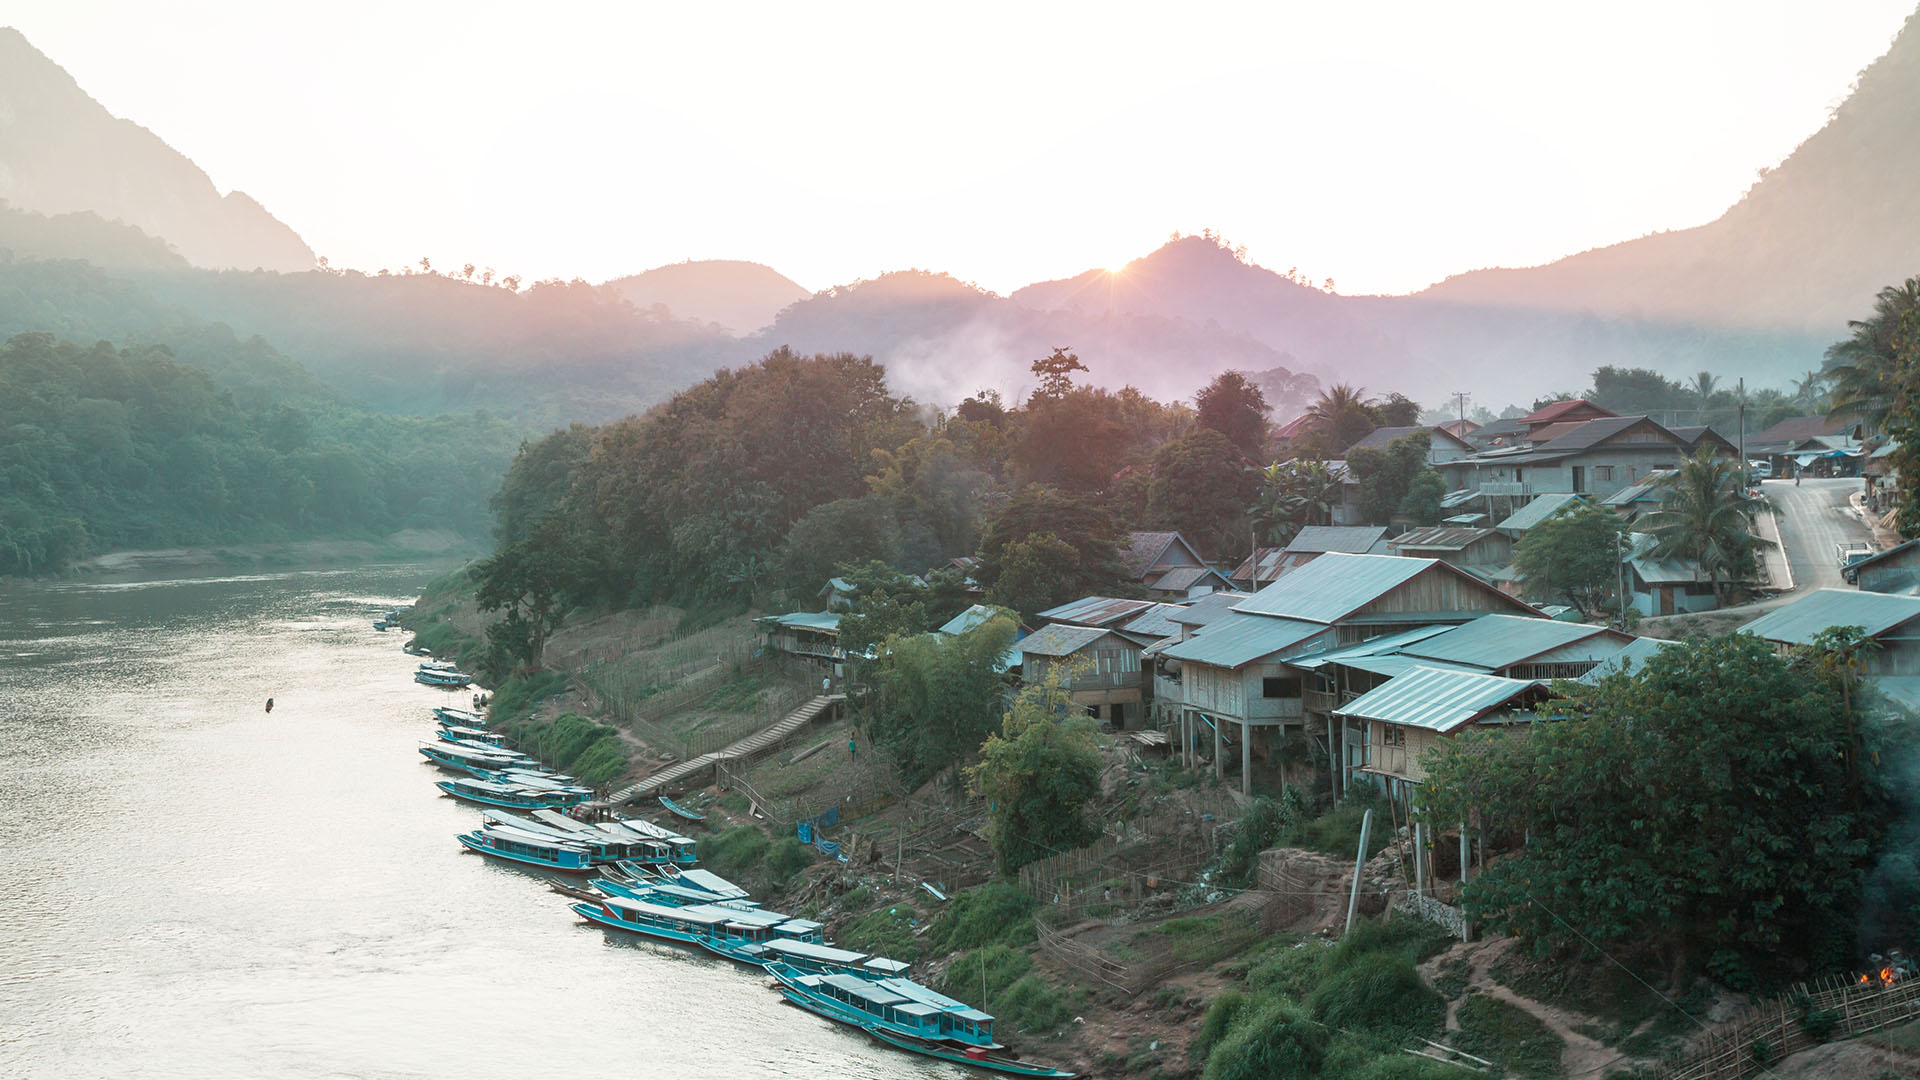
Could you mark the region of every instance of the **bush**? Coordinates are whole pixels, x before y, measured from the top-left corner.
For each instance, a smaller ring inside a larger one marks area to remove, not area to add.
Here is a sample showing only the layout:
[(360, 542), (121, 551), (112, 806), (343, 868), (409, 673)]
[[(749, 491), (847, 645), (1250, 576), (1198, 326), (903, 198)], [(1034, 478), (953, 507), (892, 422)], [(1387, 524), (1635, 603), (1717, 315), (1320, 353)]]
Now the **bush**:
[(975, 949), (994, 944), (1025, 944), (1035, 940), (1033, 913), (1038, 906), (1037, 900), (1016, 886), (1003, 882), (994, 882), (953, 896), (929, 929), (926, 938), (930, 953), (935, 956), (966, 949)]
[(764, 870), (776, 889), (784, 890), (793, 878), (813, 863), (815, 855), (811, 846), (801, 843), (796, 837), (786, 837), (773, 843), (766, 849), (763, 859)]
[(524, 676), (516, 675), (508, 677), (494, 690), (488, 709), (489, 721), (496, 723), (524, 718), (532, 709), (535, 702), (566, 689), (568, 679), (563, 672), (544, 670)]
[(1462, 1051), (1500, 1063), (1508, 1074), (1538, 1080), (1548, 1080), (1561, 1076), (1561, 1056), (1564, 1050), (1564, 1041), (1530, 1013), (1498, 999), (1475, 995), (1462, 1004), (1455, 1015), (1460, 1028), (1451, 1044)]
[(1017, 1031), (1036, 1032), (1057, 1028), (1071, 1017), (1072, 1011), (1064, 996), (1036, 975), (1030, 974), (1019, 979), (991, 1003), (990, 1011), (1003, 1023), (1011, 1022)]
[(1324, 966), (1332, 954), (1331, 948), (1321, 945), (1312, 938), (1297, 945), (1278, 951), (1252, 967), (1247, 974), (1248, 987), (1259, 993), (1302, 999), (1321, 978)]
[(561, 770), (575, 775), (588, 786), (597, 786), (624, 774), (628, 767), (628, 756), (616, 730), (568, 712), (549, 723), (529, 718), (505, 721), (502, 728), (516, 746)]
[(1236, 1019), (1243, 1013), (1258, 1003), (1258, 999), (1231, 988), (1221, 991), (1210, 1001), (1201, 1021), (1199, 1028), (1188, 1047), (1189, 1058), (1196, 1063), (1204, 1063), (1214, 1047), (1227, 1033)]
[(741, 878), (760, 865), (772, 842), (755, 826), (742, 825), (730, 828), (701, 841), (699, 847), (701, 862), (714, 872), (729, 878)]
[(1404, 951), (1389, 949), (1342, 957), (1338, 948), (1330, 959), (1333, 970), (1309, 992), (1306, 1003), (1314, 1019), (1337, 1028), (1368, 1032), (1387, 1038), (1433, 1037), (1444, 1029), (1446, 1010), (1445, 998), (1421, 981), (1412, 960)]
[(841, 945), (846, 948), (909, 962), (917, 961), (921, 956), (921, 946), (913, 931), (914, 910), (911, 906), (902, 905), (872, 912), (853, 921), (839, 935)]
[(1270, 1002), (1254, 1010), (1244, 1010), (1209, 1054), (1202, 1080), (1319, 1080), (1329, 1039), (1326, 1029), (1307, 1018), (1295, 1005), (1283, 1002)]

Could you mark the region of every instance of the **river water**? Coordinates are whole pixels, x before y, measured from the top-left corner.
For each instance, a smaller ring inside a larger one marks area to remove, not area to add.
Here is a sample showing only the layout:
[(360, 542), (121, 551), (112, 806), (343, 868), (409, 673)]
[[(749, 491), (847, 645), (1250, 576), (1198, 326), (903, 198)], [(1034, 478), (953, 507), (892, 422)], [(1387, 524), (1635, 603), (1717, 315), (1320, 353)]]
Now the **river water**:
[(464, 853), (453, 837), (478, 823), (477, 810), (440, 795), (416, 746), (432, 734), (431, 705), (467, 698), (414, 684), (400, 634), (372, 630), (375, 613), (410, 600), (434, 568), (393, 566), (138, 582), (0, 583), (0, 1077), (507, 1078), (565, 1075), (701, 1078), (959, 1078), (969, 1071), (895, 1053), (782, 1003), (763, 977), (725, 962), (583, 924), (539, 876)]

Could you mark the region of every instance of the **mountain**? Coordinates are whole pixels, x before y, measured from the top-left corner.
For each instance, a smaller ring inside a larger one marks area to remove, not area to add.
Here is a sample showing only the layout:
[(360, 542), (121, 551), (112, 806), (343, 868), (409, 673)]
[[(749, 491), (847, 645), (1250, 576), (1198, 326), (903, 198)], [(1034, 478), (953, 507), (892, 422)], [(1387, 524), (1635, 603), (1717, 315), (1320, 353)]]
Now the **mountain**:
[(951, 404), (984, 387), (1018, 396), (1034, 386), (1031, 364), (1061, 346), (1075, 350), (1090, 369), (1084, 381), (1113, 388), (1130, 385), (1156, 397), (1188, 400), (1220, 370), (1281, 371), (1279, 379), (1306, 391), (1318, 383), (1293, 377), (1302, 367), (1291, 354), (1228, 328), (1154, 313), (1092, 306), (1039, 310), (938, 273), (912, 270), (825, 290), (784, 310), (774, 324), (743, 343), (754, 356), (783, 343), (803, 352), (850, 352), (871, 355), (887, 366), (890, 383), (901, 392), (938, 404)]
[(771, 268), (758, 263), (728, 260), (709, 260), (678, 263), (606, 282), (636, 307), (644, 311), (659, 303), (675, 318), (719, 325), (738, 335), (749, 334), (772, 323), (782, 309), (809, 296), (808, 291)]
[(1843, 335), (1845, 320), (1865, 315), (1877, 290), (1920, 272), (1920, 215), (1911, 181), (1920, 165), (1920, 34), (1911, 16), (1886, 53), (1864, 71), (1855, 90), (1820, 129), (1765, 175), (1723, 217), (1699, 227), (1657, 234), (1575, 255), (1541, 267), (1485, 270), (1459, 275), (1429, 288), (1422, 297), (1453, 303), (1596, 313), (1729, 328), (1815, 333), (1830, 341)]
[(113, 116), (86, 94), (69, 74), (38, 51), (13, 28), (0, 28), (0, 198), (19, 208), (56, 216), (81, 211), (126, 223), (167, 241), (189, 262), (201, 267), (298, 271), (312, 268), (315, 256), (298, 235), (240, 190), (221, 196), (204, 171), (144, 127)]

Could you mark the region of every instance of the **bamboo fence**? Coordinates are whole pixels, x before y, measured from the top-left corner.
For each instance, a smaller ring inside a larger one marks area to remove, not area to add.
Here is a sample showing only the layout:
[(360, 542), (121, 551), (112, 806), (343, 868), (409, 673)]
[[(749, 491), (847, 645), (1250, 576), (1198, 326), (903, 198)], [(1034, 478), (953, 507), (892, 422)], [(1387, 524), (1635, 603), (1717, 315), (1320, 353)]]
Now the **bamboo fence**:
[[(1743, 1080), (1762, 1073), (1774, 1062), (1820, 1043), (1850, 1037), (1920, 1018), (1920, 979), (1910, 978), (1884, 986), (1876, 979), (1867, 983), (1832, 977), (1754, 1006), (1746, 1013), (1703, 1034), (1685, 1057), (1658, 1073), (1661, 1080)], [(1807, 1029), (1809, 1012), (1832, 1014), (1832, 1029), (1819, 1039)]]

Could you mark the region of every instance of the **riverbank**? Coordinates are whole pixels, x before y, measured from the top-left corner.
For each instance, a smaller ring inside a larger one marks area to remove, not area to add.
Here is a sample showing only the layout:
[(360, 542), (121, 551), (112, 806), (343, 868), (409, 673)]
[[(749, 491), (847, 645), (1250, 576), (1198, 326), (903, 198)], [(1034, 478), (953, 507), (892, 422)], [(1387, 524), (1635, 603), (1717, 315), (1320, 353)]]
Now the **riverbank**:
[(484, 554), (482, 543), (444, 529), (406, 529), (379, 540), (335, 539), (114, 551), (79, 560), (68, 569), (78, 575), (151, 575), (241, 569), (284, 569), (301, 566), (354, 565), (382, 562), (455, 560)]

